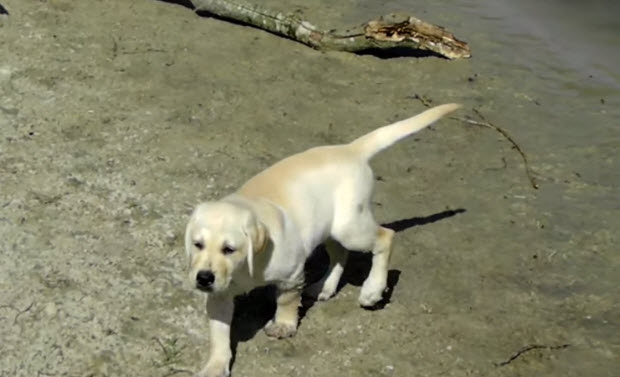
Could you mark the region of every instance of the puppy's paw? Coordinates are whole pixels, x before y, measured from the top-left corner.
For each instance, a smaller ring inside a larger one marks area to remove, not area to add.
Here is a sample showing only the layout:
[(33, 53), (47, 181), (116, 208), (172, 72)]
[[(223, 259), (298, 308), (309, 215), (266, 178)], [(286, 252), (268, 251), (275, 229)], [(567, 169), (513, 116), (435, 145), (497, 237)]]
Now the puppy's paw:
[(337, 284), (330, 284), (323, 280), (315, 283), (305, 288), (304, 293), (307, 296), (314, 298), (319, 301), (326, 301), (335, 295), (337, 288)]
[(381, 300), (383, 296), (383, 292), (385, 289), (385, 285), (381, 284), (376, 284), (372, 281), (367, 280), (363, 284), (358, 301), (362, 307), (372, 307), (376, 304)]
[(297, 325), (295, 324), (274, 322), (272, 319), (264, 328), (264, 330), (267, 336), (275, 338), (280, 339), (291, 337), (295, 335), (297, 331)]
[(195, 377), (230, 377), (229, 364), (229, 360), (223, 359), (210, 359), (207, 364)]
[(320, 301), (326, 301), (328, 300), (335, 295), (338, 287), (338, 280), (332, 279), (328, 279), (323, 285), (322, 289), (320, 293), (317, 298)]
[(326, 301), (333, 297), (335, 293), (335, 289), (333, 290), (327, 290), (324, 288), (319, 294), (317, 297), (317, 300), (320, 301)]

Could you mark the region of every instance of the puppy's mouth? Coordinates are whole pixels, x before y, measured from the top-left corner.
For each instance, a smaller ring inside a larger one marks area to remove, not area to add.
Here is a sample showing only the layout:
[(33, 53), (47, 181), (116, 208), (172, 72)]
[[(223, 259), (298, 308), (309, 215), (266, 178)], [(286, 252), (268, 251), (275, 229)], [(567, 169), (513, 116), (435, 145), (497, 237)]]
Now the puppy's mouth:
[(199, 290), (204, 292), (209, 293), (214, 291), (214, 289), (213, 285), (209, 285), (209, 286), (202, 285), (198, 283), (197, 282), (195, 287)]

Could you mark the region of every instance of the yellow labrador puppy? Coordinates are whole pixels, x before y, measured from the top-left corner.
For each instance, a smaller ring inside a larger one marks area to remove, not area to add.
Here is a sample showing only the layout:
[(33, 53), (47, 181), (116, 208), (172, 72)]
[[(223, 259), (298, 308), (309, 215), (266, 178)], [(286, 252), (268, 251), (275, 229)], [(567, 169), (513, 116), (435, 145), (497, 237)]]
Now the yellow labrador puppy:
[(456, 104), (447, 104), (430, 109), (416, 116), (378, 129), (355, 140), (349, 144), (317, 147), (284, 159), (250, 179), (236, 192), (218, 201), (200, 204), (194, 211), (186, 228), (185, 245), (189, 263), (189, 278), (196, 288), (208, 293), (207, 306), (210, 330), (210, 358), (199, 376), (214, 377), (229, 376), (229, 364), (231, 360), (230, 327), (233, 314), (233, 298), (258, 286), (273, 284), (277, 287), (277, 309), (274, 317), (264, 329), (268, 336), (282, 338), (294, 335), (298, 324), (298, 311), (303, 283), (305, 261), (319, 244), (326, 242), (330, 261), (328, 273), (319, 283), (319, 300), (326, 300), (335, 293), (346, 261), (346, 249), (373, 252), (371, 270), (361, 289), (359, 303), (363, 306), (372, 306), (380, 300), (386, 287), (393, 231), (380, 226), (373, 218), (371, 200), (374, 178), (368, 160), (381, 150), (429, 125), (460, 106)]

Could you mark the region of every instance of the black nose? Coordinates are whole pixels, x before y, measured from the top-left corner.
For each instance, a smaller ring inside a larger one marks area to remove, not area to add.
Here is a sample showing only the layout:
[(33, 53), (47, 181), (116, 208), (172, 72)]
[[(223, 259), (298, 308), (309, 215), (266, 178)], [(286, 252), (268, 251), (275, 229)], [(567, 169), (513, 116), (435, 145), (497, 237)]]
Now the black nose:
[(197, 273), (196, 281), (197, 279), (197, 284), (199, 287), (206, 288), (210, 288), (213, 283), (215, 279), (215, 277), (212, 271), (208, 270), (202, 270)]

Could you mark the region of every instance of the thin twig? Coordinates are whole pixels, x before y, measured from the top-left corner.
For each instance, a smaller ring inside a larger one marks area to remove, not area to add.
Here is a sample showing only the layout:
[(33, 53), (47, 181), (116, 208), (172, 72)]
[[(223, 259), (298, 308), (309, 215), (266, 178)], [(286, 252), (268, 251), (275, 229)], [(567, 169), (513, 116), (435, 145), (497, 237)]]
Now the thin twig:
[(29, 311), (33, 306), (35, 302), (33, 301), (30, 305), (23, 310), (18, 312), (14, 318), (14, 324), (18, 323), (17, 322), (17, 320), (20, 315), (25, 313)]
[(494, 129), (503, 135), (506, 139), (512, 143), (514, 147), (519, 153), (523, 159), (525, 171), (528, 178), (531, 184), (534, 189), (538, 189), (539, 187), (531, 173), (531, 170), (529, 166), (527, 158), (525, 154), (521, 148), (511, 136), (504, 130), (488, 121), (484, 115), (480, 113), (481, 112), (473, 107), (473, 111), (486, 123), (486, 126)]
[[(498, 132), (511, 143), (521, 156), (524, 163), (525, 172), (531, 185), (534, 189), (538, 189), (539, 187), (533, 176), (525, 153), (515, 140), (503, 129), (493, 124), (477, 109), (473, 107), (472, 111), (483, 121), (481, 122), (468, 118), (454, 116), (450, 116), (449, 119), (451, 119), (470, 124), (493, 129)], [(408, 97), (419, 101), (427, 108), (432, 106), (432, 100), (423, 96), (417, 94)]]
[(488, 126), (487, 124), (473, 120), (474, 119), (460, 117), (452, 116), (448, 118), (451, 119), (456, 120), (458, 121), (469, 124), (485, 127)]
[(154, 336), (152, 339), (154, 339), (158, 344), (162, 350), (165, 356), (166, 354), (167, 356), (168, 352), (166, 348), (163, 344), (158, 338)]
[(417, 93), (412, 96), (408, 96), (407, 98), (415, 99), (421, 102), (425, 107), (430, 108), (432, 105), (432, 99), (422, 96), (421, 96), (417, 94)]
[(532, 350), (539, 349), (557, 350), (566, 348), (570, 346), (570, 344), (564, 344), (556, 346), (540, 345), (534, 344), (532, 345), (528, 345), (524, 347), (519, 350), (508, 359), (505, 361), (499, 363), (495, 363), (495, 366), (501, 367), (509, 364), (523, 354)]
[(193, 374), (193, 372), (188, 370), (182, 369), (171, 368), (169, 372), (161, 377), (168, 377), (176, 374), (183, 373)]

